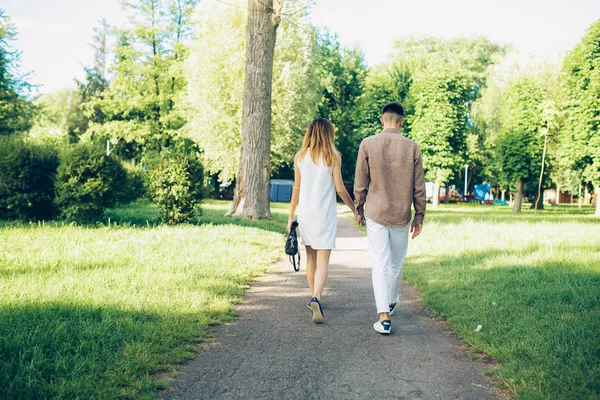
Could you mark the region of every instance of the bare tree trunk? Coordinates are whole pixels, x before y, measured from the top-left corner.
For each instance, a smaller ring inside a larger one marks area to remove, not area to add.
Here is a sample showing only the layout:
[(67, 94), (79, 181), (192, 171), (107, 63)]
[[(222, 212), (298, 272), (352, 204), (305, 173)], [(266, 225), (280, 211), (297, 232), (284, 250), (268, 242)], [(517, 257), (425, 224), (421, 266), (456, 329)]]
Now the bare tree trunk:
[(539, 179), (537, 195), (535, 199), (535, 203), (534, 206), (536, 213), (539, 208), (543, 209), (543, 198), (541, 192), (543, 177), (545, 162), (546, 153), (547, 147), (547, 142), (548, 134), (544, 135), (544, 144), (542, 158), (542, 162), (540, 175)]
[(598, 186), (595, 186), (595, 192), (594, 197), (596, 209), (595, 212), (595, 216), (596, 216), (600, 217), (600, 185), (596, 185)]
[(437, 179), (434, 183), (433, 193), (432, 202), (432, 207), (433, 209), (438, 208), (439, 204), (440, 204), (439, 199), (440, 187), (440, 183)]
[(501, 191), (501, 200), (504, 201), (505, 201), (505, 197), (506, 191), (505, 189)]
[(583, 183), (579, 182), (578, 203), (578, 208), (581, 208), (582, 206), (582, 184)]
[(273, 7), (273, 0), (248, 0), (248, 16), (246, 32), (246, 41), (247, 45), (242, 130), (242, 141), (241, 154), (234, 199), (228, 215), (240, 215), (252, 219), (271, 218), (269, 199), (271, 112), (273, 59), (276, 37), (276, 31), (280, 21), (280, 17)]
[(517, 179), (516, 184), (516, 192), (512, 209), (514, 213), (520, 213), (521, 211), (521, 205), (523, 197), (523, 182), (521, 179)]
[(557, 184), (556, 191), (556, 199), (555, 204), (558, 205), (560, 204), (560, 189), (561, 189), (559, 184)]
[(589, 203), (589, 190), (586, 183), (585, 187), (584, 204), (584, 205), (588, 205)]
[(447, 183), (445, 185), (445, 189), (446, 193), (445, 195), (444, 204), (449, 204), (450, 202), (450, 187), (449, 183)]

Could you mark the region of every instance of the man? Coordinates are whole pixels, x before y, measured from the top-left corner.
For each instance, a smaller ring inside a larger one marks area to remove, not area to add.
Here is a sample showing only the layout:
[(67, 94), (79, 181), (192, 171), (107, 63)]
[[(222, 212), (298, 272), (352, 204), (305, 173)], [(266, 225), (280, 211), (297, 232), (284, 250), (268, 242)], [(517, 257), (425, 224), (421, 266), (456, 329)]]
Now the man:
[[(355, 177), (355, 204), (357, 208), (356, 221), (364, 227), (366, 221), (370, 257), (372, 266), (372, 281), (379, 319), (374, 325), (374, 329), (381, 334), (391, 334), (391, 316), (395, 313), (399, 303), (399, 292), (402, 275), (402, 269), (407, 250), (409, 229), (413, 239), (421, 233), (425, 210), (426, 192), (421, 156), (418, 144), (402, 135), (400, 131), (404, 121), (404, 109), (401, 103), (393, 102), (384, 106), (381, 120), (383, 131), (362, 141), (359, 149)], [(411, 207), (414, 203), (415, 213), (414, 218), (411, 225)]]

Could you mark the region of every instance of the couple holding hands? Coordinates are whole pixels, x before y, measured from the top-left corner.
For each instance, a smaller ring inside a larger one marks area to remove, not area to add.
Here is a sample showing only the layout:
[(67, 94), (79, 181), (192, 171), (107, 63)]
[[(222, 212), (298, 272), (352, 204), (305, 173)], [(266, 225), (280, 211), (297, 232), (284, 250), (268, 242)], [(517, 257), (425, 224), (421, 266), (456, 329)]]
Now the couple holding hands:
[[(407, 250), (409, 233), (415, 238), (421, 233), (426, 201), (424, 173), (418, 144), (402, 135), (400, 131), (404, 121), (404, 109), (401, 103), (393, 102), (384, 105), (381, 121), (383, 128), (381, 133), (365, 138), (360, 145), (356, 167), (354, 186), (355, 201), (353, 202), (343, 183), (341, 172), (341, 157), (334, 145), (334, 127), (328, 119), (320, 118), (313, 121), (307, 129), (301, 149), (294, 158), (295, 174), (288, 226), (288, 233), (297, 207), (300, 238), (306, 249), (307, 266), (306, 270), (311, 296), (308, 306), (312, 311), (312, 319), (316, 324), (324, 321), (321, 298), (327, 277), (331, 250), (335, 248), (337, 222), (336, 209), (336, 192), (350, 209), (354, 212), (357, 224), (366, 225), (372, 271), (372, 281), (379, 320), (372, 325), (377, 332), (388, 335), (391, 331), (391, 317), (398, 306), (402, 269)], [(411, 225), (411, 208), (414, 204), (415, 214)]]

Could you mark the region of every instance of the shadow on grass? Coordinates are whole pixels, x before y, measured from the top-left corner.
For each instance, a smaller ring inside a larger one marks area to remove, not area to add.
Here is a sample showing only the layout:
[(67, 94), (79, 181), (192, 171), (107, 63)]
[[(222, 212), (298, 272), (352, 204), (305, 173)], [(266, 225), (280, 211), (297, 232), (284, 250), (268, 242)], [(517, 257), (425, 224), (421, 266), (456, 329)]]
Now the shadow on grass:
[(182, 362), (192, 357), (198, 343), (207, 337), (206, 329), (208, 325), (232, 320), (233, 311), (200, 311), (189, 315), (160, 315), (152, 312), (122, 310), (116, 307), (67, 304), (50, 302), (21, 304), (10, 303), (0, 306), (0, 399), (82, 398), (157, 398), (156, 391), (164, 387), (163, 383), (155, 379), (151, 374), (166, 370), (170, 365)]
[[(450, 323), (453, 328), (467, 343), (479, 351), (485, 351), (502, 363), (498, 374), (516, 396), (522, 398), (597, 398), (600, 394), (600, 348), (597, 341), (600, 328), (600, 266), (593, 264), (598, 260), (582, 258), (584, 262), (562, 261), (531, 264), (527, 257), (541, 250), (536, 245), (512, 252), (512, 262), (502, 261), (503, 256), (511, 255), (511, 251), (494, 249), (464, 253), (458, 256), (420, 256), (407, 258), (405, 278), (422, 290), (421, 296), (430, 308)], [(593, 254), (600, 251), (600, 245), (579, 247), (565, 244), (564, 248), (576, 253)], [(474, 331), (478, 324), (484, 327), (479, 333)], [(514, 262), (515, 255), (519, 256), (522, 262)]]
[(429, 204), (426, 213), (425, 224), (432, 222), (448, 224), (449, 223), (456, 223), (463, 219), (469, 218), (477, 221), (490, 222), (520, 223), (525, 222), (555, 222), (596, 223), (600, 224), (600, 218), (594, 216), (595, 208), (588, 206), (580, 208), (573, 206), (549, 206), (542, 210), (536, 211), (524, 207), (521, 213), (513, 213), (510, 207), (502, 206), (480, 205), (470, 205), (455, 204), (451, 205), (442, 205), (437, 209), (433, 210)]
[[(203, 203), (190, 223), (194, 225), (233, 225), (258, 228), (278, 233), (285, 234), (287, 221), (287, 206), (276, 203), (271, 207), (273, 219), (255, 220), (250, 220), (246, 218), (225, 216), (226, 213), (231, 203), (230, 201), (221, 201), (209, 200)], [(128, 205), (108, 210), (104, 213), (106, 221), (119, 226), (154, 227), (161, 223), (157, 207), (149, 201), (145, 200), (140, 200)]]

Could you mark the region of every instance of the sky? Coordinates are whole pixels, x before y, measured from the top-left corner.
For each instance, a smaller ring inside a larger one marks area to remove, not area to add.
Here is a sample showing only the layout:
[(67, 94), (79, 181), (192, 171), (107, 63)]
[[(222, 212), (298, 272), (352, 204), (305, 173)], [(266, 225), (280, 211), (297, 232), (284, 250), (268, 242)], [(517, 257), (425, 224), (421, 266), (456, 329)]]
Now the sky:
[[(485, 36), (498, 44), (513, 44), (524, 54), (555, 61), (580, 41), (587, 28), (600, 17), (600, 0), (411, 0), (315, 0), (316, 5), (311, 14), (313, 24), (327, 27), (338, 35), (340, 42), (346, 46), (360, 46), (369, 65), (375, 65), (386, 60), (393, 48), (393, 41), (413, 36), (466, 37)], [(119, 26), (125, 23), (126, 18), (120, 7), (120, 0), (0, 0), (0, 6), (16, 25), (19, 35), (13, 46), (22, 51), (22, 72), (32, 71), (30, 82), (41, 85), (40, 92), (45, 93), (72, 86), (74, 77), (83, 78), (83, 65), (90, 65), (93, 59), (93, 50), (89, 47), (98, 18), (106, 17), (110, 24)]]

